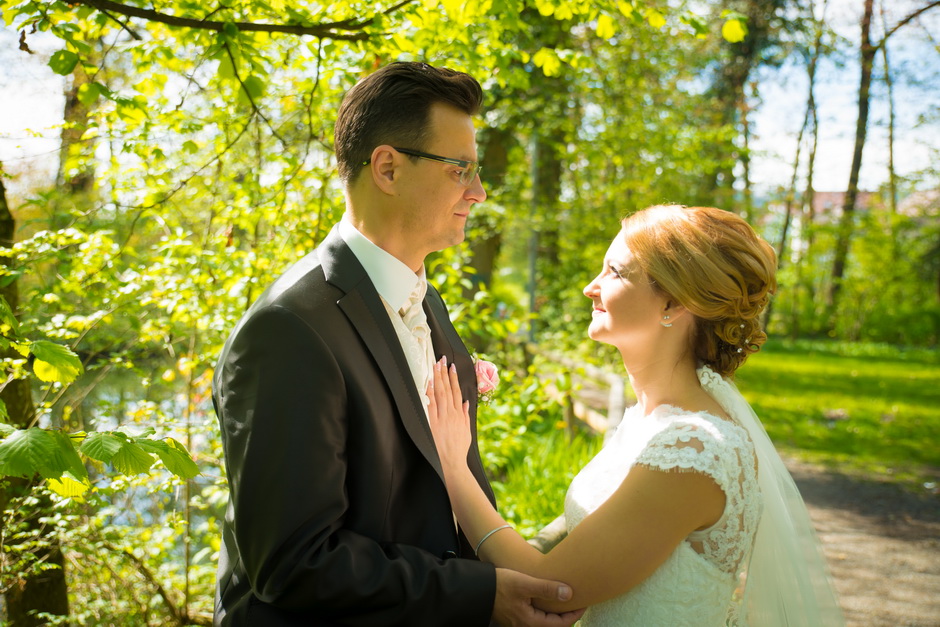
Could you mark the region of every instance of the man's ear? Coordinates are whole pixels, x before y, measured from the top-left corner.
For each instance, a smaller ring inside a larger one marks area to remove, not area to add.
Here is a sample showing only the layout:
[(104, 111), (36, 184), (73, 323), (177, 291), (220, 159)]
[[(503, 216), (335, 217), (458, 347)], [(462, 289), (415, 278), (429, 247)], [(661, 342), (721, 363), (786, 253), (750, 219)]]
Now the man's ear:
[(401, 155), (390, 146), (386, 145), (380, 145), (373, 150), (369, 166), (371, 175), (374, 183), (381, 191), (389, 195), (397, 195), (396, 185), (400, 175)]

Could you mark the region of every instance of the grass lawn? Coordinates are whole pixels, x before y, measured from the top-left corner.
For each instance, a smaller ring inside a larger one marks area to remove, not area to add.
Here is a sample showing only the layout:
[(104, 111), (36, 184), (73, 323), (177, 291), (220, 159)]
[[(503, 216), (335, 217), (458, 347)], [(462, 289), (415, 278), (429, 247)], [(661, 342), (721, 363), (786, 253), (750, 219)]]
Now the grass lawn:
[(937, 351), (899, 349), (869, 344), (845, 344), (804, 341), (787, 342), (771, 341), (739, 370), (736, 383), (752, 405), (781, 452), (838, 467), (843, 470), (882, 474), (907, 482), (928, 482), (940, 471), (940, 356)]

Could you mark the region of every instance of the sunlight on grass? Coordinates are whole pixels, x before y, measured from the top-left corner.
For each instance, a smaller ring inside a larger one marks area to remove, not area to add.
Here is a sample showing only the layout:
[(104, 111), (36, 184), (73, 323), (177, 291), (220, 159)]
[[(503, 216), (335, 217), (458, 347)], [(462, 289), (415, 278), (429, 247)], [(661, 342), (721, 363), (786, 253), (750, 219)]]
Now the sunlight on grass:
[(539, 437), (521, 462), (514, 463), (507, 469), (505, 481), (493, 484), (501, 514), (525, 537), (531, 537), (546, 524), (563, 513), (565, 495), (569, 484), (580, 469), (600, 450), (603, 439), (599, 436), (584, 432), (578, 433), (569, 441), (564, 430), (558, 429)]
[(772, 439), (782, 452), (845, 468), (882, 474), (913, 473), (912, 478), (926, 474), (940, 466), (940, 447), (935, 439), (940, 423), (940, 359), (935, 352), (925, 351), (900, 352), (872, 345), (841, 345), (805, 342), (790, 343), (774, 342), (749, 359), (738, 375), (737, 383), (760, 417)]

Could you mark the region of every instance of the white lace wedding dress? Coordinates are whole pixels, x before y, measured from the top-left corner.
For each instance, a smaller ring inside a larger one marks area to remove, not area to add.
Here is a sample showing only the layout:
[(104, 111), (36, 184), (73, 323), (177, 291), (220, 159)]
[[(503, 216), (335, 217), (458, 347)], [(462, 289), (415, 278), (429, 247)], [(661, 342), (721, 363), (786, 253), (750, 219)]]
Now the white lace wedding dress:
[[(742, 605), (740, 583), (750, 555), (762, 510), (761, 490), (758, 483), (755, 449), (747, 431), (737, 423), (705, 412), (690, 412), (670, 406), (660, 406), (644, 417), (635, 406), (627, 411), (620, 425), (601, 451), (574, 479), (566, 495), (565, 514), (569, 531), (610, 497), (635, 464), (666, 471), (699, 472), (712, 478), (726, 495), (726, 508), (720, 520), (710, 528), (690, 534), (650, 577), (627, 593), (589, 608), (579, 624), (585, 627), (627, 626), (658, 627), (721, 627), (738, 624)], [(698, 372), (704, 384), (721, 379), (706, 367)]]

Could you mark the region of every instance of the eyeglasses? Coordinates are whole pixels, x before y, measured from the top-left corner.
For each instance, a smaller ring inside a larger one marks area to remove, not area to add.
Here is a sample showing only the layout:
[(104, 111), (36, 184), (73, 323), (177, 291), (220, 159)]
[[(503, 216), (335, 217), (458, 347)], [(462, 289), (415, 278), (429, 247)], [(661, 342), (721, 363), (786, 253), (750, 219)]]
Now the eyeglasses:
[[(469, 187), (473, 182), (478, 174), (482, 171), (482, 167), (479, 162), (462, 160), (451, 158), (441, 156), (405, 148), (393, 147), (397, 151), (404, 154), (423, 159), (441, 162), (458, 166), (462, 169), (459, 174), (459, 179), (462, 184)], [(361, 165), (368, 165), (371, 159), (367, 159)]]

